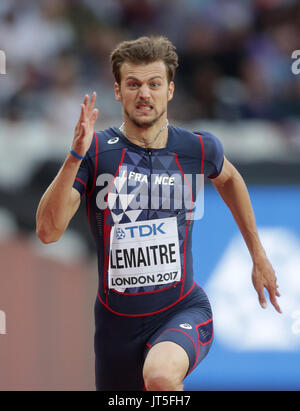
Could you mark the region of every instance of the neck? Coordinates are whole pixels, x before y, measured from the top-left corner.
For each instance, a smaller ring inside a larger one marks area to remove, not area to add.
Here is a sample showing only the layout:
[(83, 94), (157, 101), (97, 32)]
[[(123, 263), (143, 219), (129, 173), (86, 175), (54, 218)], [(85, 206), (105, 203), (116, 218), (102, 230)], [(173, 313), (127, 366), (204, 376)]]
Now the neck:
[(150, 127), (140, 127), (125, 120), (125, 122), (121, 125), (120, 130), (127, 139), (134, 144), (138, 145), (144, 148), (162, 148), (166, 147), (168, 138), (168, 120), (165, 118), (162, 122), (158, 122)]

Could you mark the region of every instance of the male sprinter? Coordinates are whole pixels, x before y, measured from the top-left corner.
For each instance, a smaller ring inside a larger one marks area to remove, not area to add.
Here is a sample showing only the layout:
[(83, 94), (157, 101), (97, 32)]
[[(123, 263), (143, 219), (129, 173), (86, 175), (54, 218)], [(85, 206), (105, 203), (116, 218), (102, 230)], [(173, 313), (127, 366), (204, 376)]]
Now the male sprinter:
[(96, 94), (84, 98), (71, 149), (60, 171), (41, 199), (37, 212), (37, 236), (45, 243), (57, 241), (62, 235), (79, 206), (82, 195), (86, 198), (88, 218), (98, 253), (99, 286), (95, 306), (96, 390), (149, 390), (170, 391), (183, 390), (183, 379), (196, 367), (209, 351), (213, 336), (212, 313), (206, 294), (193, 280), (191, 244), (193, 206), (199, 189), (188, 176), (207, 175), (231, 211), (247, 245), (253, 261), (252, 279), (261, 305), (265, 307), (264, 286), (268, 291), (271, 303), (280, 312), (276, 299), (278, 293), (275, 274), (258, 237), (255, 220), (245, 183), (239, 173), (224, 156), (221, 142), (209, 132), (193, 132), (168, 125), (167, 106), (174, 93), (174, 77), (177, 61), (175, 47), (164, 37), (143, 37), (133, 41), (122, 42), (111, 54), (112, 67), (115, 78), (115, 97), (122, 105), (124, 124), (96, 133), (93, 128), (99, 112), (94, 108)]

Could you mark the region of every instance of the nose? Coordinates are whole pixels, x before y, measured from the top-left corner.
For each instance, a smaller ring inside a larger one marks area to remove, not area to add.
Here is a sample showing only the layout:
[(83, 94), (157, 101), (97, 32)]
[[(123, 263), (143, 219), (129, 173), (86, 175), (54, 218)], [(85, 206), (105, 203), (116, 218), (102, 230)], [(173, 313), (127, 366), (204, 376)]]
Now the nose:
[(149, 88), (147, 84), (143, 84), (139, 89), (139, 98), (143, 99), (144, 100), (148, 100), (150, 97), (150, 92)]

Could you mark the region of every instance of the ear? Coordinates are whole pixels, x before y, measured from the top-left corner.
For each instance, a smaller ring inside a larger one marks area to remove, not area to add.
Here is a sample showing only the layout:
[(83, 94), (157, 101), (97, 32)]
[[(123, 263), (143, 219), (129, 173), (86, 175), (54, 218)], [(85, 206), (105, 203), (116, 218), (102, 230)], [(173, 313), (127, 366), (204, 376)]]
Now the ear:
[(172, 81), (171, 81), (168, 87), (168, 101), (172, 100), (174, 94), (175, 86), (174, 82)]
[(115, 95), (115, 99), (119, 102), (123, 101), (122, 100), (121, 92), (120, 87), (120, 85), (116, 82), (114, 83)]

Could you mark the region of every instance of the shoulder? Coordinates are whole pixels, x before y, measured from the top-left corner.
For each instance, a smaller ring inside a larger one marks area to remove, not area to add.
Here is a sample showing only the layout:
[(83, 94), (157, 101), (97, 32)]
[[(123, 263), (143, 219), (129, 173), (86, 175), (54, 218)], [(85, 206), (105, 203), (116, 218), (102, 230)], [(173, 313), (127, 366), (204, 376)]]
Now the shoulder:
[(195, 133), (198, 134), (201, 139), (203, 148), (206, 173), (209, 178), (213, 178), (217, 177), (220, 173), (223, 167), (224, 159), (224, 153), (223, 146), (220, 140), (216, 136), (209, 132), (205, 131), (199, 131)]
[(201, 130), (197, 131), (191, 131), (181, 128), (175, 127), (171, 127), (172, 135), (172, 141), (171, 148), (175, 151), (182, 154), (192, 157), (196, 157), (203, 156), (207, 158), (211, 157), (214, 153), (222, 151), (223, 152), (222, 144), (218, 138), (210, 132)]
[(198, 135), (201, 140), (201, 144), (203, 145), (204, 154), (206, 158), (214, 157), (214, 156), (218, 154), (223, 155), (223, 146), (219, 138), (217, 137), (213, 134), (207, 131), (205, 131), (199, 130), (201, 131), (196, 131), (195, 134)]
[(201, 142), (198, 136), (194, 133), (188, 130), (182, 128), (176, 127), (170, 127), (171, 137), (169, 145), (169, 149), (179, 154), (191, 157), (200, 157), (202, 151)]

